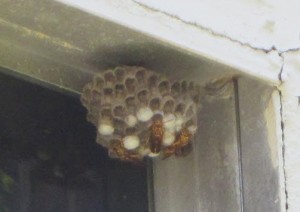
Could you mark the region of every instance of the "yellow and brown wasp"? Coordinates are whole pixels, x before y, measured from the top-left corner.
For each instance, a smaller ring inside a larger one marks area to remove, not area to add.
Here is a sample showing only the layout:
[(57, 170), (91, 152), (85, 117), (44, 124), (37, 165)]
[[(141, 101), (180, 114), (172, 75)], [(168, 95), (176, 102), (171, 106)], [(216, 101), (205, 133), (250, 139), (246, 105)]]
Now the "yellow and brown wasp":
[(192, 134), (187, 128), (183, 128), (180, 132), (175, 141), (173, 144), (165, 148), (164, 152), (164, 156), (163, 158), (165, 159), (169, 157), (174, 154), (177, 156), (181, 156), (183, 153), (183, 148), (187, 146), (190, 142), (191, 136), (192, 138)]
[(158, 118), (159, 119), (154, 119), (153, 123), (151, 127), (151, 132), (149, 140), (150, 147), (150, 151), (153, 153), (159, 153), (161, 150), (162, 141), (164, 132), (163, 122), (162, 119)]
[(131, 152), (126, 149), (125, 148), (123, 144), (124, 143), (120, 141), (115, 143), (111, 145), (111, 151), (120, 159), (123, 161), (126, 161), (138, 164), (140, 164), (142, 159), (140, 155), (134, 152)]

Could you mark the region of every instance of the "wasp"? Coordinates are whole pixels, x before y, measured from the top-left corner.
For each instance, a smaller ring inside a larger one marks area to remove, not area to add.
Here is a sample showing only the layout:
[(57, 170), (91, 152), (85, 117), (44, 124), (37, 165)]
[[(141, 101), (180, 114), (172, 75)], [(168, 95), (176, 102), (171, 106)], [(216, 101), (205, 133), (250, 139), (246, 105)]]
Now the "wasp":
[(162, 119), (155, 119), (151, 127), (151, 132), (149, 140), (150, 146), (150, 151), (153, 153), (159, 153), (161, 149), (162, 142), (164, 131), (163, 123)]
[(125, 148), (122, 142), (120, 141), (121, 142), (117, 142), (112, 145), (111, 150), (113, 152), (123, 161), (126, 161), (138, 164), (141, 163), (141, 156), (139, 154), (132, 152), (130, 152), (126, 149)]
[(183, 128), (180, 132), (175, 141), (173, 144), (165, 148), (164, 155), (164, 159), (168, 158), (169, 157), (174, 154), (177, 156), (181, 156), (183, 153), (183, 148), (187, 146), (190, 142), (191, 136), (192, 138), (192, 134), (187, 128)]

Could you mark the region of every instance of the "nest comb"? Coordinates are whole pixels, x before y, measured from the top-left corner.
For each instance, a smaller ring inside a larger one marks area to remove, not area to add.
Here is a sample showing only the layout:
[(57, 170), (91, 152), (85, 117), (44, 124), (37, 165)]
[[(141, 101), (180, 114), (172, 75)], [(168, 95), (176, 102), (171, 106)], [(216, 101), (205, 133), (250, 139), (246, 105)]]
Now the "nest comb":
[(191, 138), (196, 131), (197, 127), (197, 114), (199, 107), (200, 91), (200, 87), (191, 82), (174, 80), (172, 81), (150, 70), (140, 67), (134, 67), (122, 66), (95, 75), (92, 82), (88, 83), (83, 89), (83, 93), (80, 100), (87, 110), (87, 120), (97, 127), (97, 143), (107, 148), (109, 153), (110, 157), (133, 162), (142, 161), (145, 156), (154, 157), (161, 155), (166, 158), (174, 154), (178, 156), (182, 155), (182, 151), (189, 143)]

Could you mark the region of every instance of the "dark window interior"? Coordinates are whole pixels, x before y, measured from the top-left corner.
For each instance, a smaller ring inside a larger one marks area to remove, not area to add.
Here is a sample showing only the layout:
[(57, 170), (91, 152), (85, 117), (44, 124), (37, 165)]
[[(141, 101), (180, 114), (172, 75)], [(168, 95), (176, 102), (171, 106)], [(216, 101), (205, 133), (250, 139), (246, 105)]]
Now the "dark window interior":
[(148, 211), (146, 166), (136, 166), (114, 160), (108, 158), (106, 150), (95, 143), (96, 130), (85, 118), (86, 112), (79, 101), (79, 97), (73, 97), (9, 76), (0, 74), (0, 180), (0, 203), (2, 211), (66, 212), (96, 211), (121, 212), (139, 212)]

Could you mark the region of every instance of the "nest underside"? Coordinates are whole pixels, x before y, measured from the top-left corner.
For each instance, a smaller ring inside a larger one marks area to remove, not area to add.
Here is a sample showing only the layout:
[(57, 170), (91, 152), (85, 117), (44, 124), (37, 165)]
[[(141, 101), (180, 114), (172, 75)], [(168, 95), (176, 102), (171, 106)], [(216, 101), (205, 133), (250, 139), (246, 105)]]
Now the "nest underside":
[(154, 157), (162, 154), (164, 158), (174, 154), (178, 156), (183, 154), (185, 148), (188, 148), (190, 141), (197, 128), (197, 116), (200, 106), (201, 87), (192, 82), (188, 82), (184, 80), (169, 80), (165, 77), (153, 71), (140, 67), (134, 67), (122, 66), (95, 75), (92, 82), (88, 83), (83, 89), (83, 93), (80, 100), (87, 110), (87, 120), (93, 124), (98, 129), (97, 134), (97, 142), (108, 149), (110, 157), (117, 158), (127, 161), (141, 161), (145, 156)]

